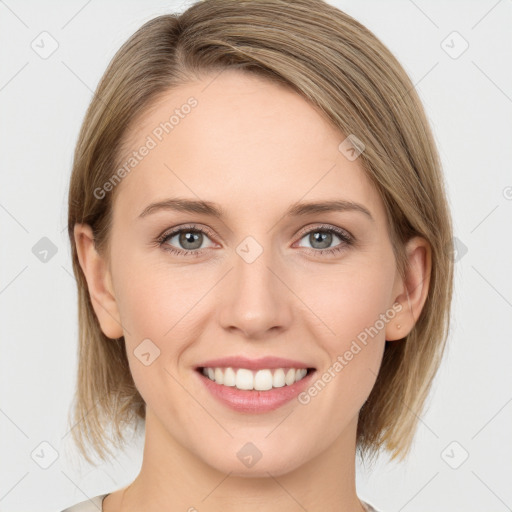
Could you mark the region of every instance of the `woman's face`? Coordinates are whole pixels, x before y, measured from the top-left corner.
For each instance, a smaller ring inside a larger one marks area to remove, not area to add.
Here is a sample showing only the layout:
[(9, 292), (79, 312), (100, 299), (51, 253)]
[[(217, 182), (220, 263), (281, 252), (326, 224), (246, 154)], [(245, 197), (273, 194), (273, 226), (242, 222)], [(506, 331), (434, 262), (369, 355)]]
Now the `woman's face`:
[[(375, 383), (400, 284), (386, 224), (384, 206), (353, 152), (338, 148), (346, 137), (328, 124), (312, 106), (294, 92), (258, 78), (231, 70), (171, 91), (146, 113), (130, 136), (130, 149), (123, 160), (129, 169), (116, 190), (111, 241), (110, 268), (113, 289), (134, 381), (147, 406), (147, 435), (170, 439), (215, 469), (240, 475), (277, 475), (293, 470), (337, 443), (353, 446), (359, 411)], [(253, 373), (243, 361), (212, 363), (230, 386), (213, 382), (198, 369), (210, 361), (239, 356), (255, 362)], [(148, 206), (176, 199), (210, 203), (223, 213), (220, 217), (198, 207), (192, 209)], [(363, 208), (288, 211), (297, 205), (332, 201), (358, 203)], [(316, 369), (292, 386), (291, 366)], [(291, 359), (294, 363), (279, 361), (254, 361), (264, 357)], [(238, 390), (255, 382), (261, 391)]]

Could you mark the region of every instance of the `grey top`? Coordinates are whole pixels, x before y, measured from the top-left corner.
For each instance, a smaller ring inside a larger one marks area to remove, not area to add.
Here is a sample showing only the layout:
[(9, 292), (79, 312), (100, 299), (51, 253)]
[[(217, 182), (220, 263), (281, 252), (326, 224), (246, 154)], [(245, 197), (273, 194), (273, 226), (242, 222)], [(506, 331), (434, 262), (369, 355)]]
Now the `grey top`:
[(88, 500), (83, 501), (65, 509), (61, 512), (102, 512), (103, 510), (102, 504), (103, 500), (109, 493), (105, 493), (97, 496)]
[[(88, 500), (83, 501), (62, 511), (63, 512), (103, 512), (102, 504), (103, 500), (109, 493), (105, 493), (107, 494), (102, 494)], [(361, 500), (363, 504), (366, 508), (367, 512), (379, 512), (371, 505), (365, 501)]]

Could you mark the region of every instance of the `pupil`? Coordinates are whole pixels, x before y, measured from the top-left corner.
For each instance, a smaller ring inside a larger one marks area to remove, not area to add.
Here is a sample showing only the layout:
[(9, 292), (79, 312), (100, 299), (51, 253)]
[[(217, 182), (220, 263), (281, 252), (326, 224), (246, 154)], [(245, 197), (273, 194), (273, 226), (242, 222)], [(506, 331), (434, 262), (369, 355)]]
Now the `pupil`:
[[(315, 248), (323, 249), (329, 247), (332, 241), (332, 233), (324, 232), (315, 232), (309, 237), (311, 238), (312, 236), (312, 240), (310, 240), (311, 246)], [(319, 241), (320, 243), (320, 247), (313, 245)]]
[[(201, 246), (201, 242), (200, 241), (198, 245), (197, 242), (202, 234), (200, 233), (195, 233), (188, 231), (187, 232), (183, 232), (180, 237), (180, 244), (186, 248), (189, 249), (196, 249), (200, 247)], [(188, 244), (192, 244), (193, 246), (195, 241), (196, 242), (195, 246), (190, 247), (186, 245)]]

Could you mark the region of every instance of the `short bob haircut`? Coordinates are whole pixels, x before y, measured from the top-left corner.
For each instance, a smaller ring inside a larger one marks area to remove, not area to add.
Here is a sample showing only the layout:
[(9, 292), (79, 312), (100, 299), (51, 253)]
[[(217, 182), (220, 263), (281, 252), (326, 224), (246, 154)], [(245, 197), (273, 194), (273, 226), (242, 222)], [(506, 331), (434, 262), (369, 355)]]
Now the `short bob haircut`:
[(359, 160), (383, 201), (397, 268), (402, 278), (406, 269), (405, 243), (413, 236), (423, 236), (431, 246), (430, 282), (426, 302), (411, 332), (401, 340), (386, 343), (381, 368), (374, 387), (359, 413), (356, 445), (360, 455), (374, 459), (382, 447), (395, 459), (403, 460), (410, 450), (417, 423), (442, 358), (449, 329), (453, 281), (452, 222), (445, 193), (440, 159), (424, 109), (412, 82), (398, 61), (376, 36), (356, 20), (323, 0), (200, 0), (180, 14), (161, 15), (145, 23), (119, 49), (103, 75), (87, 111), (76, 146), (69, 191), (68, 231), (74, 273), (77, 281), (79, 333), (77, 385), (69, 418), (73, 440), (89, 463), (88, 445), (105, 462), (112, 446), (120, 449), (126, 442), (124, 427), (144, 425), (145, 403), (136, 388), (129, 369), (124, 338), (110, 339), (103, 334), (92, 306), (87, 284), (78, 259), (73, 230), (76, 223), (89, 223), (94, 233), (96, 250), (108, 260), (112, 210), (116, 189), (98, 200), (95, 193), (116, 173), (131, 130), (159, 97), (177, 87), (230, 68), (254, 74), (290, 88), (310, 102), (345, 137), (352, 133), (365, 144)]

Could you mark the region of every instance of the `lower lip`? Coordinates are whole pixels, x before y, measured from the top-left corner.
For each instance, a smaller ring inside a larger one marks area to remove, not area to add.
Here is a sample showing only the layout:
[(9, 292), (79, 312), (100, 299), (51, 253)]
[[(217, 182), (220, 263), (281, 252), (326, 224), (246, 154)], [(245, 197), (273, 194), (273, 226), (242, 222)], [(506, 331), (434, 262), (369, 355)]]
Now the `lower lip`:
[(240, 390), (233, 386), (227, 386), (221, 385), (204, 376), (201, 371), (196, 371), (199, 377), (206, 387), (212, 394), (216, 398), (222, 403), (230, 408), (239, 412), (254, 413), (263, 413), (275, 410), (297, 397), (309, 384), (315, 371), (311, 371), (302, 379), (294, 384), (263, 391), (251, 390)]

